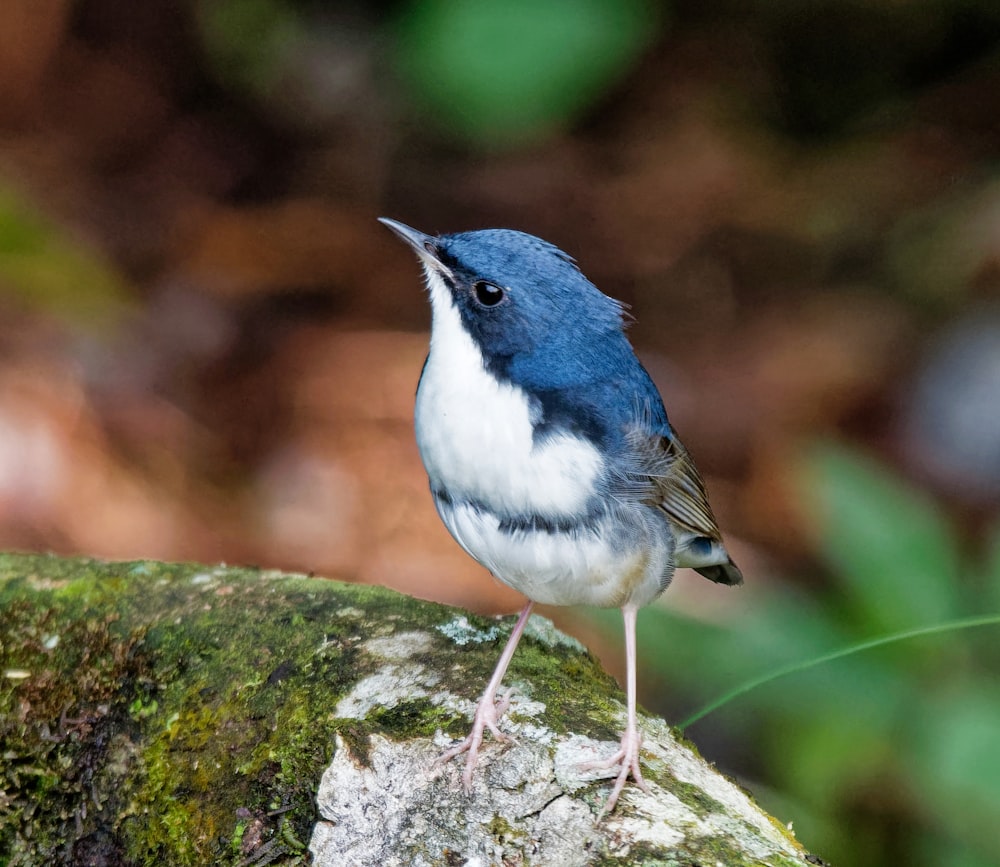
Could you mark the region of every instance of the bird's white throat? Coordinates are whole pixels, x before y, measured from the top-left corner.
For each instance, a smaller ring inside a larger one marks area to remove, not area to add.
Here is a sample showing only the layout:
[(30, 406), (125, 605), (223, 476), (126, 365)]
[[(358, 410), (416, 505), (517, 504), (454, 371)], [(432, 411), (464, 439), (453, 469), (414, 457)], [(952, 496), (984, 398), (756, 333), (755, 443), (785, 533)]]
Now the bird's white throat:
[(604, 462), (592, 443), (570, 434), (556, 434), (536, 443), (533, 434), (538, 411), (527, 394), (515, 385), (498, 381), (486, 368), (481, 351), (464, 326), (449, 289), (432, 269), (426, 269), (432, 305), (432, 330), (430, 354), (417, 393), (415, 418), (417, 443), (433, 487), (444, 490), (453, 498), (466, 498), (510, 516), (532, 513), (551, 519), (574, 517), (585, 512)]

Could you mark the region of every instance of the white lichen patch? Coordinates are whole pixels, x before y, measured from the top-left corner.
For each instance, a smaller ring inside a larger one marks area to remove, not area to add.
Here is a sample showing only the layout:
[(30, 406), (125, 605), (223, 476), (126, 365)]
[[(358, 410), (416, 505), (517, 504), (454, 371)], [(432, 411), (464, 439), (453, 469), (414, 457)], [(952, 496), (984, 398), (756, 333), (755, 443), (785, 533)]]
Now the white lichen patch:
[[(498, 624), (485, 629), (476, 628), (465, 615), (459, 615), (447, 622), (437, 625), (435, 629), (458, 645), (479, 644), (495, 640), (510, 631)], [(586, 652), (586, 648), (579, 641), (557, 629), (551, 620), (536, 614), (530, 617), (525, 629), (525, 634), (551, 647), (562, 646), (578, 652)]]
[(392, 708), (404, 701), (427, 697), (440, 680), (439, 676), (419, 665), (405, 665), (387, 664), (371, 675), (361, 680), (336, 705), (335, 716), (348, 719), (364, 719), (376, 707)]
[(432, 701), (435, 705), (453, 713), (464, 715), (470, 722), (475, 714), (476, 703), (448, 691), (440, 691), (432, 696)]
[(550, 647), (561, 646), (580, 653), (586, 653), (586, 647), (576, 639), (556, 628), (553, 622), (548, 618), (535, 614), (530, 617), (525, 629), (525, 635), (535, 638)]
[(466, 616), (459, 615), (448, 622), (434, 626), (436, 630), (456, 644), (463, 646), (473, 643), (478, 644), (496, 640), (503, 632), (498, 625), (492, 626), (487, 629), (481, 629), (472, 625)]
[(224, 563), (209, 570), (198, 572), (191, 576), (189, 580), (191, 584), (196, 586), (209, 585), (230, 577)]
[[(642, 842), (668, 850), (679, 846), (688, 838), (709, 836), (700, 832), (700, 824), (697, 815), (675, 796), (649, 783), (653, 798), (634, 788), (626, 789), (622, 809), (616, 814), (612, 814), (606, 822), (608, 828), (617, 838), (628, 841), (629, 846)], [(640, 797), (632, 797), (636, 791)]]
[(499, 694), (508, 701), (510, 709), (508, 713), (512, 715), (535, 717), (541, 717), (546, 709), (545, 703), (536, 700), (531, 697), (531, 683), (519, 680), (514, 682), (508, 687), (501, 687)]
[(421, 653), (427, 653), (432, 647), (433, 639), (428, 633), (420, 631), (410, 631), (397, 633), (384, 637), (370, 639), (361, 645), (364, 650), (373, 655), (388, 660), (404, 660)]
[(34, 590), (39, 592), (56, 591), (65, 589), (70, 583), (69, 579), (57, 579), (44, 576), (34, 575), (30, 575), (27, 580), (30, 587)]
[[(516, 725), (517, 736), (536, 743), (547, 745), (555, 742), (556, 736), (554, 732), (546, 726), (538, 725), (524, 721), (519, 721)], [(540, 706), (543, 712), (545, 707), (542, 703), (533, 703)]]
[[(285, 572), (275, 569), (262, 569), (257, 574), (256, 578), (260, 581), (277, 581), (300, 580), (313, 580), (310, 576), (304, 573), (292, 572)], [(224, 564), (218, 568), (225, 568)]]
[(390, 709), (402, 702), (430, 696), (439, 703), (445, 694), (436, 689), (441, 677), (421, 664), (407, 663), (411, 656), (427, 652), (432, 648), (433, 639), (427, 632), (411, 631), (367, 640), (360, 646), (370, 655), (389, 662), (357, 683), (339, 700), (334, 712), (337, 717), (351, 719), (364, 719), (376, 706)]

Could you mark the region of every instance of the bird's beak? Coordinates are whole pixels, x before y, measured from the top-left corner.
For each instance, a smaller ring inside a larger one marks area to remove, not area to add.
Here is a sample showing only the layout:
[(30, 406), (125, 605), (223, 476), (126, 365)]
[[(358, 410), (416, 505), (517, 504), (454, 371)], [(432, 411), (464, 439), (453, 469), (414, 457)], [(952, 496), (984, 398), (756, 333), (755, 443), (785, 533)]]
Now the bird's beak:
[(450, 276), (450, 271), (438, 258), (438, 243), (435, 237), (425, 234), (402, 223), (388, 218), (380, 217), (378, 220), (411, 246), (423, 264), (427, 267)]

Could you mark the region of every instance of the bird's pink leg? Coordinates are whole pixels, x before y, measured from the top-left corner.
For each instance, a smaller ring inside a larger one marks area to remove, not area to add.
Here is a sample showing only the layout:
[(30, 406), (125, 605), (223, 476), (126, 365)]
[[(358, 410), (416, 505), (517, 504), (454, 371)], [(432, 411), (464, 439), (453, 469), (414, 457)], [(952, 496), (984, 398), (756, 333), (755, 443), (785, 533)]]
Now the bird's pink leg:
[(637, 729), (636, 670), (636, 621), (637, 607), (626, 604), (622, 609), (625, 636), (627, 676), (627, 725), (621, 741), (619, 750), (608, 759), (589, 762), (581, 765), (581, 770), (591, 770), (611, 767), (620, 763), (621, 768), (610, 795), (599, 814), (598, 819), (612, 812), (630, 774), (638, 786), (644, 791), (649, 792), (648, 787), (642, 776), (639, 761), (639, 752), (641, 745), (641, 737)]
[(473, 774), (478, 758), (478, 752), (483, 740), (484, 730), (488, 728), (499, 742), (512, 740), (498, 729), (498, 721), (511, 702), (508, 696), (497, 701), (497, 691), (509, 665), (530, 615), (534, 603), (530, 600), (521, 612), (490, 680), (478, 703), (475, 713), (472, 730), (462, 742), (447, 751), (438, 758), (436, 764), (442, 764), (464, 752), (468, 752), (465, 769), (463, 773), (463, 783), (466, 793), (471, 792)]

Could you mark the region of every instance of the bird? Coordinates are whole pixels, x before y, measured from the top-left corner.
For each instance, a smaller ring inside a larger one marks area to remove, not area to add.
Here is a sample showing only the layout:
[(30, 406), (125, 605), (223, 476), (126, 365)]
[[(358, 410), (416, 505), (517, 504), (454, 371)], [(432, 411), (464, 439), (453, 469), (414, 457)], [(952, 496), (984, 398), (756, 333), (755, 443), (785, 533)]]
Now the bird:
[(627, 721), (618, 750), (609, 758), (584, 764), (582, 770), (619, 768), (598, 820), (613, 811), (630, 775), (637, 786), (649, 792), (641, 771), (636, 692), (636, 614), (668, 588), (677, 567), (690, 567), (716, 584), (741, 585), (744, 578), (727, 551), (698, 470), (669, 422), (660, 394), (627, 338), (625, 307), (590, 283), (573, 258), (551, 243), (517, 230), (495, 228), (429, 236), (389, 217), (379, 220), (414, 250), (423, 269), (431, 308), (431, 337), (416, 393), (414, 417), (416, 441), (438, 515), (458, 545), (499, 580), (527, 598), (494, 671), (477, 704), (469, 736), (438, 758), (442, 763), (466, 753), (463, 786), (469, 792), (486, 730), (502, 743), (511, 739), (497, 726), (511, 699), (499, 694), (501, 683), (535, 604), (596, 606), (621, 609), (625, 633)]

